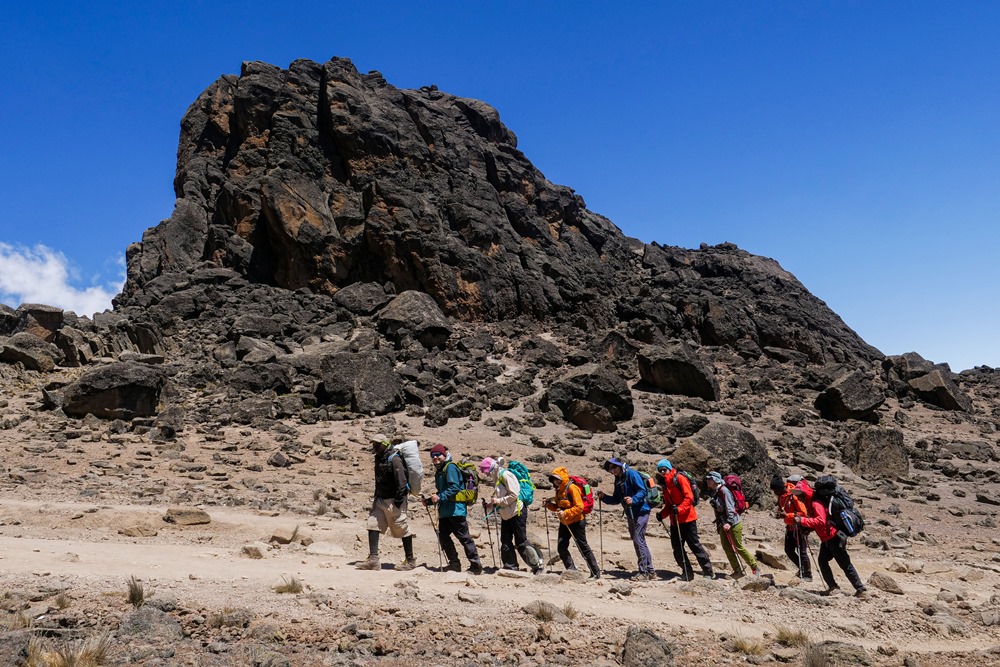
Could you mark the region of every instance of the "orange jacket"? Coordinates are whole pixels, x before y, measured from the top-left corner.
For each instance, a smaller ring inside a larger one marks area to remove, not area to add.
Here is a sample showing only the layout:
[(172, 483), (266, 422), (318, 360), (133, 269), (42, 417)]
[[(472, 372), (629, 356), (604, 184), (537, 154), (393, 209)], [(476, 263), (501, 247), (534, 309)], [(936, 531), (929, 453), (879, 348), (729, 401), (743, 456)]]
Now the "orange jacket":
[(785, 491), (778, 499), (778, 509), (783, 515), (784, 521), (788, 530), (792, 530), (795, 526), (794, 516), (798, 515), (804, 517), (808, 516), (808, 509), (805, 503), (798, 497), (791, 492), (796, 486), (790, 482), (786, 482), (785, 487)]
[(579, 521), (584, 518), (584, 506), (582, 491), (577, 484), (571, 483), (569, 473), (565, 467), (558, 467), (550, 474), (560, 478), (561, 482), (556, 491), (555, 498), (547, 501), (546, 508), (552, 511), (565, 510), (560, 520), (563, 525), (570, 525)]
[(663, 476), (664, 504), (658, 515), (658, 519), (662, 522), (668, 515), (672, 524), (676, 521), (671, 507), (677, 506), (676, 522), (683, 524), (697, 520), (697, 514), (694, 504), (694, 497), (690, 482), (685, 475), (679, 475), (676, 469), (671, 469)]

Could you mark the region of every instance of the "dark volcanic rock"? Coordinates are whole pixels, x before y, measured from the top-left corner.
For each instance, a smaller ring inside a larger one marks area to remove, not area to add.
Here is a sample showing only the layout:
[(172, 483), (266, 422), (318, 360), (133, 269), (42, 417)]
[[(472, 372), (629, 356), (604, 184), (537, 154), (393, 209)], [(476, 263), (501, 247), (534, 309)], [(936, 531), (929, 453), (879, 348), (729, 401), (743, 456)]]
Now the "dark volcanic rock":
[(565, 418), (578, 427), (593, 432), (613, 432), (617, 430), (616, 424), (609, 411), (606, 407), (598, 405), (586, 400), (572, 400), (564, 412)]
[(345, 353), (331, 355), (323, 359), (322, 366), (323, 390), (323, 401), (335, 405), (349, 407), (352, 411), (367, 414), (384, 414), (402, 409), (404, 405), (402, 386), (390, 360), (377, 352)]
[[(713, 422), (703, 428), (690, 439), (692, 443), (708, 452), (713, 458), (707, 462), (722, 474), (735, 473), (740, 475), (743, 482), (745, 495), (750, 503), (770, 502), (774, 499), (769, 487), (771, 477), (782, 472), (778, 465), (769, 455), (766, 449), (749, 430), (724, 422)], [(698, 465), (692, 472), (704, 474)], [(675, 468), (679, 463), (674, 460)]]
[(139, 363), (115, 363), (85, 371), (76, 382), (68, 386), (63, 393), (63, 409), (66, 414), (76, 417), (82, 417), (89, 413), (101, 418), (130, 420), (135, 417), (155, 415), (165, 381), (165, 375), (154, 367)]
[(956, 410), (968, 412), (972, 411), (972, 403), (968, 396), (964, 394), (954, 382), (940, 370), (935, 370), (917, 378), (909, 380), (908, 384), (921, 399), (936, 406), (949, 410)]
[(884, 394), (875, 388), (870, 378), (860, 371), (855, 371), (839, 378), (819, 395), (815, 402), (815, 406), (825, 419), (841, 421), (850, 419), (863, 420), (871, 419), (874, 412), (885, 400)]
[[(127, 250), (128, 281), (116, 305), (143, 307), (155, 291), (160, 304), (155, 320), (166, 326), (194, 319), (212, 306), (212, 289), (240, 274), (252, 283), (330, 295), (356, 284), (380, 285), (399, 294), (412, 290), (429, 295), (447, 316), (467, 321), (529, 319), (571, 322), (590, 331), (596, 327), (621, 328), (630, 337), (649, 344), (680, 337), (699, 344), (784, 349), (814, 363), (869, 361), (882, 358), (777, 263), (726, 244), (694, 250), (644, 244), (624, 236), (610, 221), (588, 210), (572, 189), (550, 183), (516, 147), (516, 138), (491, 106), (429, 88), (398, 90), (377, 73), (360, 74), (348, 60), (336, 58), (324, 64), (299, 59), (284, 69), (257, 62), (245, 63), (240, 76), (222, 76), (195, 101), (183, 119), (175, 183), (176, 203), (173, 214)], [(197, 271), (193, 284), (158, 285), (159, 277)], [(376, 304), (351, 298), (352, 311), (362, 315)]]
[(6, 340), (0, 339), (0, 362), (12, 364), (19, 363), (23, 364), (26, 369), (45, 372), (53, 370), (56, 364), (62, 357), (62, 353), (58, 348), (35, 335), (27, 332), (18, 332)]
[(858, 475), (865, 476), (906, 477), (909, 473), (909, 460), (903, 439), (903, 433), (897, 429), (870, 427), (861, 430), (852, 435), (843, 449), (843, 459)]
[(634, 409), (631, 393), (626, 383), (616, 374), (598, 365), (591, 364), (577, 368), (552, 384), (548, 392), (548, 400), (562, 411), (564, 417), (568, 420), (582, 406), (573, 407), (574, 401), (584, 401), (606, 409), (611, 419), (618, 421), (631, 419)]
[(643, 382), (658, 388), (667, 393), (698, 397), (712, 401), (719, 400), (719, 386), (711, 367), (700, 359), (695, 351), (688, 344), (679, 341), (663, 346), (649, 346), (642, 349), (638, 355), (639, 372)]
[(9, 336), (15, 332), (19, 321), (19, 316), (15, 310), (4, 304), (0, 303), (0, 336)]
[(668, 667), (674, 664), (674, 646), (649, 629), (634, 626), (630, 626), (627, 631), (622, 651), (621, 663), (623, 667), (647, 667), (653, 665)]
[(54, 342), (55, 332), (63, 326), (65, 315), (63, 310), (56, 307), (39, 304), (23, 304), (16, 310), (20, 321), (16, 330), (33, 334), (47, 342)]
[(371, 283), (353, 283), (337, 291), (333, 298), (335, 302), (351, 312), (360, 315), (371, 315), (391, 301), (393, 297), (387, 294), (381, 284)]
[(414, 291), (406, 291), (396, 297), (378, 314), (378, 327), (380, 332), (400, 344), (407, 335), (412, 336), (427, 348), (443, 347), (452, 333), (452, 327), (433, 299), (425, 293)]

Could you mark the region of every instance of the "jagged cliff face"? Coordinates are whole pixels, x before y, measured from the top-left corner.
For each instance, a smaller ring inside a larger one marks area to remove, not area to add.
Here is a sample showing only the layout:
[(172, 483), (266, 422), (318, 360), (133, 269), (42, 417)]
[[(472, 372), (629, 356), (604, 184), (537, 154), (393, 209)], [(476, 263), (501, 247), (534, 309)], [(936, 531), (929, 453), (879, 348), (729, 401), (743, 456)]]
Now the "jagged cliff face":
[(395, 291), (415, 290), (429, 293), (448, 316), (466, 320), (534, 319), (573, 322), (586, 327), (627, 328), (630, 336), (648, 342), (680, 336), (707, 345), (729, 345), (756, 354), (770, 347), (796, 351), (812, 362), (862, 362), (881, 357), (778, 264), (727, 245), (691, 250), (644, 244), (623, 235), (610, 221), (590, 211), (570, 189), (549, 183), (516, 147), (516, 138), (491, 106), (431, 89), (399, 90), (375, 73), (360, 75), (348, 60), (336, 58), (324, 64), (297, 60), (286, 70), (262, 63), (246, 63), (240, 76), (222, 76), (195, 101), (183, 120), (178, 156), (175, 212), (128, 250), (128, 281), (117, 305), (144, 305), (144, 287), (160, 274), (187, 271), (207, 261), (235, 270), (254, 283), (331, 294), (353, 283), (386, 283)]

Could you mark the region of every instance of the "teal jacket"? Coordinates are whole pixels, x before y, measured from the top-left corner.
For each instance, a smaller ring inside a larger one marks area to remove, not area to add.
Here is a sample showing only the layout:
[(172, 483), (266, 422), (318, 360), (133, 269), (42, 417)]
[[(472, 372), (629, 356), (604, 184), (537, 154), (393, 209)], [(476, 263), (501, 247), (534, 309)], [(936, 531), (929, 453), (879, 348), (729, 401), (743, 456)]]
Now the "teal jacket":
[(459, 517), (465, 517), (467, 513), (467, 506), (454, 500), (456, 496), (463, 487), (463, 481), (461, 472), (449, 455), (447, 462), (435, 471), (435, 483), (438, 496), (438, 513), (440, 518)]

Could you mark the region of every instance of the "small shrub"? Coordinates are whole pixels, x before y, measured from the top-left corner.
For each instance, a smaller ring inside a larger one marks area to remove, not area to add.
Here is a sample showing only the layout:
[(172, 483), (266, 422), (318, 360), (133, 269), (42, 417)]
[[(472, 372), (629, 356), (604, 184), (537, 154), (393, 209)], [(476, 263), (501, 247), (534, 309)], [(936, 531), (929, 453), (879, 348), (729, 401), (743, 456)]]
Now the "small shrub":
[(787, 626), (779, 626), (776, 630), (775, 640), (780, 644), (787, 647), (801, 647), (807, 645), (809, 642), (808, 634), (803, 631), (794, 629)]
[(745, 655), (759, 656), (765, 654), (765, 648), (763, 642), (758, 639), (746, 637), (738, 634), (733, 640), (733, 644), (734, 650)]
[(72, 600), (69, 595), (64, 592), (60, 592), (54, 599), (54, 603), (57, 609), (64, 610), (70, 607), (72, 603)]
[(547, 605), (538, 605), (534, 612), (535, 618), (543, 622), (549, 622), (553, 620), (555, 616), (552, 608)]
[(137, 609), (140, 608), (153, 593), (151, 588), (148, 592), (143, 583), (133, 575), (127, 581), (127, 602)]
[(5, 630), (15, 631), (29, 628), (32, 624), (31, 619), (25, 615), (22, 611), (18, 611), (4, 618), (3, 626)]
[(316, 515), (321, 516), (325, 515), (328, 509), (328, 504), (325, 500), (318, 503), (316, 510)]
[(579, 615), (578, 611), (571, 602), (567, 602), (565, 606), (561, 609), (565, 616), (571, 620), (576, 619)]
[(107, 662), (111, 648), (111, 640), (108, 634), (100, 634), (72, 645), (66, 645), (54, 650), (48, 650), (41, 638), (33, 637), (29, 642), (26, 660), (24, 664), (28, 667), (99, 667)]
[(803, 667), (832, 667), (833, 663), (829, 656), (821, 646), (814, 644), (810, 644), (805, 649), (803, 653), (803, 659), (802, 663)]
[(295, 577), (293, 576), (289, 578), (282, 578), (282, 583), (275, 586), (274, 591), (280, 594), (287, 593), (291, 593), (295, 594), (303, 592), (303, 587), (300, 581)]

